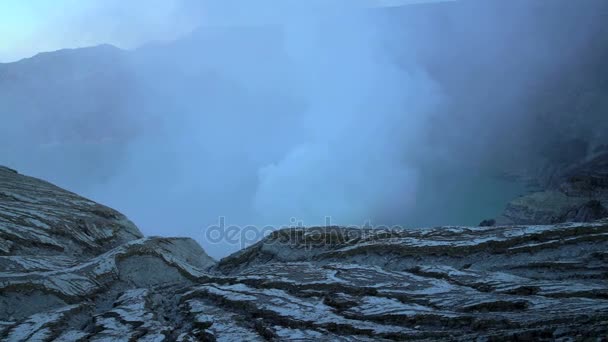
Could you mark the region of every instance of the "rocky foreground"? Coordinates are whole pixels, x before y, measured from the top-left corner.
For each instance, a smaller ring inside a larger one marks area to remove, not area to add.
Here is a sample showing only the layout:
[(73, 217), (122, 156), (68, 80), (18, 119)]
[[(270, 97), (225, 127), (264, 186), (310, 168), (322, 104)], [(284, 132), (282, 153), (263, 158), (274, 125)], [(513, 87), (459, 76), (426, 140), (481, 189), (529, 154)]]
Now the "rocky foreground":
[(359, 341), (382, 340), (601, 340), (608, 335), (608, 219), (587, 223), (565, 223), (545, 226), (451, 227), (404, 230), (361, 230), (335, 227), (279, 230), (256, 244), (216, 263), (190, 238), (145, 238), (122, 214), (54, 186), (0, 167), (0, 339), (10, 341), (211, 341), (314, 340)]

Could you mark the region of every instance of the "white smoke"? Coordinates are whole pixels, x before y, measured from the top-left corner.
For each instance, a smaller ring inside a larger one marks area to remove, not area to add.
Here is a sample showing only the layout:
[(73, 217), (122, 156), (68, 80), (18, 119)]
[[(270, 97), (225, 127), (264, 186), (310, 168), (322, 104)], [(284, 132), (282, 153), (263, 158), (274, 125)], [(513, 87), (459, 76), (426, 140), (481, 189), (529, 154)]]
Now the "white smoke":
[[(586, 75), (597, 74), (593, 69), (606, 37), (600, 10), (607, 5), (599, 0), (589, 0), (584, 7), (567, 1), (461, 1), (450, 4), (396, 8), (402, 1), (342, 0), (286, 1), (174, 1), (176, 12), (163, 16), (167, 35), (156, 33), (157, 15), (140, 16), (139, 29), (129, 33), (128, 15), (114, 16), (115, 11), (137, 15), (138, 3), (126, 5), (114, 0), (89, 13), (102, 15), (97, 21), (87, 15), (77, 21), (116, 31), (122, 38), (152, 36), (166, 39), (195, 22), (200, 28), (173, 41), (149, 44), (128, 52), (108, 46), (50, 53), (16, 63), (0, 64), (1, 162), (24, 173), (45, 179), (120, 210), (134, 220), (146, 235), (190, 236), (198, 240), (212, 256), (222, 257), (242, 246), (207, 242), (205, 230), (224, 216), (226, 225), (280, 226), (302, 221), (304, 225), (324, 224), (328, 215), (334, 224), (426, 225), (473, 224), (498, 214), (508, 200), (521, 193), (521, 188), (492, 177), (512, 166), (527, 165), (542, 145), (562, 136), (568, 125), (584, 122), (600, 134), (605, 123), (600, 114), (596, 120), (577, 120), (578, 100), (568, 93), (589, 92), (581, 101), (600, 109), (605, 90)], [(543, 121), (537, 121), (539, 111), (548, 113)]]
[(292, 216), (310, 224), (321, 224), (326, 216), (331, 216), (336, 224), (360, 224), (367, 220), (382, 219), (381, 212), (401, 205), (403, 210), (414, 200), (416, 189), (416, 169), (406, 162), (407, 151), (418, 149), (417, 139), (438, 99), (436, 85), (415, 65), (398, 68), (384, 43), (392, 34), (390, 25), (384, 25), (378, 13), (346, 10), (338, 11), (329, 11), (302, 19), (286, 18), (284, 23), (287, 52), (292, 58), (294, 76), (298, 85), (298, 96), (305, 99), (307, 106), (301, 125), (292, 131), (307, 138), (304, 143), (296, 146), (280, 159), (260, 169), (260, 182), (254, 200), (255, 210), (269, 223), (286, 222)]

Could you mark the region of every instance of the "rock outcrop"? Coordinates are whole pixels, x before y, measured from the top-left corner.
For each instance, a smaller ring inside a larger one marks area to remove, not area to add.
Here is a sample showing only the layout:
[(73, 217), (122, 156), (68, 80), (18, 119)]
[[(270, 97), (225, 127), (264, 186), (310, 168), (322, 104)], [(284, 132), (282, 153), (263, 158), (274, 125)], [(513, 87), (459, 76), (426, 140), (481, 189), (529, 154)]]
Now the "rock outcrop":
[(114, 210), (86, 199), (41, 180), (21, 175), (15, 171), (4, 167), (0, 167), (0, 255), (34, 255), (39, 256), (43, 255), (80, 258), (96, 256), (112, 248), (134, 239), (143, 237), (138, 228), (123, 215)]
[(121, 214), (42, 181), (0, 167), (0, 231), (4, 242), (0, 263), (0, 339), (10, 341), (232, 341), (333, 340), (338, 341), (419, 340), (599, 340), (608, 335), (608, 221), (537, 226), (466, 227), (444, 227), (404, 230), (343, 228), (339, 227), (280, 229), (254, 245), (215, 263), (192, 239), (145, 237)]
[(547, 182), (545, 190), (529, 194), (518, 198), (509, 203), (503, 214), (496, 220), (500, 224), (550, 224), (568, 222), (589, 222), (608, 217), (608, 152), (602, 151), (584, 161), (551, 173), (551, 181)]

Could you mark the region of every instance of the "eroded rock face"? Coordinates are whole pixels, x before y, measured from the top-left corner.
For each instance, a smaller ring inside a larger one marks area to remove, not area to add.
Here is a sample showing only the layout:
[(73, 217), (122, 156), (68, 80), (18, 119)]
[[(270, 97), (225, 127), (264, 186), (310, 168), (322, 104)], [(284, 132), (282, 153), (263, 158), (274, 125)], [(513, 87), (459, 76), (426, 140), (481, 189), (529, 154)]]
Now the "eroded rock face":
[(94, 256), (126, 242), (143, 236), (134, 224), (118, 212), (38, 179), (18, 174), (16, 171), (0, 166), (0, 255), (44, 255), (80, 258)]
[(510, 202), (503, 213), (496, 221), (500, 224), (550, 224), (568, 222), (589, 222), (608, 217), (608, 152), (601, 151), (585, 161), (563, 169), (556, 173), (552, 174), (552, 182), (548, 184), (546, 190), (532, 193), (516, 199)]
[[(128, 222), (122, 215), (48, 184), (2, 169), (3, 192), (12, 195), (2, 197), (0, 229), (12, 244), (0, 259), (0, 339), (10, 341), (280, 341), (475, 340), (560, 340), (598, 338), (608, 335), (608, 221), (540, 226), (445, 227), (403, 230), (348, 229), (339, 227), (286, 229), (275, 232), (262, 241), (216, 263), (190, 238), (142, 238), (134, 226), (125, 224), (126, 233), (119, 232), (120, 223)], [(75, 217), (92, 220), (99, 231), (108, 231), (110, 244), (80, 239), (82, 226), (72, 225)], [(52, 238), (57, 247), (32, 243), (41, 236)], [(103, 208), (114, 215), (101, 220), (92, 208)], [(11, 240), (16, 233), (26, 232), (32, 238)], [(30, 223), (33, 217), (49, 226)], [(68, 231), (60, 224), (65, 218)]]
[[(111, 209), (37, 179), (21, 175), (7, 168), (0, 167), (0, 281), (0, 339), (11, 341), (28, 341), (126, 340), (143, 336), (153, 339), (153, 334), (147, 332), (157, 329), (159, 334), (165, 331), (168, 318), (152, 319), (162, 313), (165, 306), (168, 311), (174, 310), (175, 291), (198, 283), (215, 263), (194, 240), (183, 238), (144, 238), (137, 228), (123, 215)], [(145, 310), (148, 305), (153, 305), (149, 313)], [(179, 317), (171, 314), (171, 320)]]

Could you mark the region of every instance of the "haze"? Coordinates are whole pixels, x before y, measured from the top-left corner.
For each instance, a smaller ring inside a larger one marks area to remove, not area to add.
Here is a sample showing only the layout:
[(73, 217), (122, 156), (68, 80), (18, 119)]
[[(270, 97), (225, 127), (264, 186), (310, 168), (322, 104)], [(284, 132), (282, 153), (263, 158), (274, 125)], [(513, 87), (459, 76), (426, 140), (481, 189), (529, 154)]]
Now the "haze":
[[(0, 98), (3, 121), (0, 131), (0, 163), (53, 182), (115, 208), (132, 218), (146, 235), (192, 236), (215, 258), (244, 247), (240, 244), (208, 242), (204, 232), (223, 217), (227, 225), (281, 226), (290, 224), (321, 225), (330, 217), (333, 225), (402, 225), (477, 224), (480, 220), (497, 215), (508, 200), (526, 191), (521, 182), (513, 182), (499, 175), (525, 173), (536, 166), (547, 144), (564, 135), (564, 128), (547, 125), (542, 119), (571, 120), (582, 112), (559, 111), (559, 95), (546, 99), (562, 78), (576, 74), (599, 56), (593, 43), (607, 36), (602, 19), (607, 7), (602, 1), (582, 1), (576, 6), (561, 0), (559, 8), (541, 1), (464, 1), (404, 6), (405, 2), (354, 3), (341, 1), (276, 2), (118, 1), (61, 1), (3, 2), (0, 60), (15, 62), (0, 65)], [(566, 131), (569, 140), (607, 130), (605, 119)], [(22, 60), (43, 51), (103, 44), (107, 45), (46, 53)], [(569, 93), (569, 89), (559, 88), (555, 94)], [(597, 106), (608, 105), (598, 95)]]

